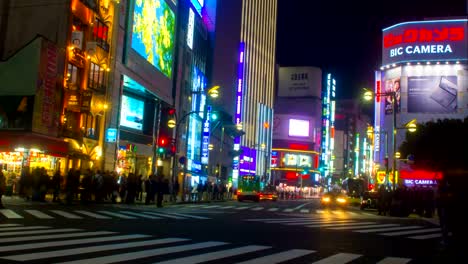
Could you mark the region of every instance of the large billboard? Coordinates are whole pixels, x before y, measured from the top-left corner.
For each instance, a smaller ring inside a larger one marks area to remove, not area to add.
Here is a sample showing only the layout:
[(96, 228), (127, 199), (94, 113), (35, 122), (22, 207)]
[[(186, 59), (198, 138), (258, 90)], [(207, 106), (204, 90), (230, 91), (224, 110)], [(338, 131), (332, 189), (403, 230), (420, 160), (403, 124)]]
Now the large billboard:
[(173, 54), (175, 39), (174, 40), (175, 30), (175, 14), (167, 3), (163, 0), (135, 0), (133, 19), (133, 28), (131, 46), (135, 51), (170, 79), (172, 76)]
[(408, 113), (453, 113), (457, 111), (457, 92), (458, 94), (457, 76), (412, 76), (408, 78)]
[(468, 48), (466, 35), (467, 29), (467, 19), (456, 19), (454, 20), (434, 20), (407, 22), (394, 25), (383, 30), (382, 65), (387, 65), (404, 62), (421, 61), (459, 61), (467, 59)]
[(322, 72), (320, 68), (312, 67), (281, 67), (279, 70), (279, 76), (278, 97), (296, 97), (311, 96), (319, 98), (321, 97), (322, 83)]

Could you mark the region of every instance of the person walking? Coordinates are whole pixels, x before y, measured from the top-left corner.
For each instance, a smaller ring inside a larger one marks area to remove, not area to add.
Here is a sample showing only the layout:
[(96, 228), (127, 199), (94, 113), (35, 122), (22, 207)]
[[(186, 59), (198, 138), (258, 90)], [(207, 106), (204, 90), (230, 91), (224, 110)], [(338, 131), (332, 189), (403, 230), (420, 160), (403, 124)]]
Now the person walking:
[(2, 202), (2, 197), (6, 190), (6, 179), (2, 171), (0, 171), (0, 209), (4, 208), (4, 206)]

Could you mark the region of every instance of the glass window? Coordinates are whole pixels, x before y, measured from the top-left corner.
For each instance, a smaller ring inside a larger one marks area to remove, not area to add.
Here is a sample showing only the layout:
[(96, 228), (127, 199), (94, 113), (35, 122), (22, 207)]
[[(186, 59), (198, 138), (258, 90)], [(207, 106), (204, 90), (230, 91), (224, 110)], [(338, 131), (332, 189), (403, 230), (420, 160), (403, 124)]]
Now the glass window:
[(67, 69), (67, 78), (66, 80), (67, 84), (67, 88), (74, 90), (79, 88), (80, 76), (78, 67), (74, 65), (69, 63)]
[(96, 64), (92, 62), (90, 64), (88, 87), (91, 88), (98, 90), (105, 90), (105, 69)]
[(104, 49), (104, 50), (109, 51), (109, 46), (107, 42), (108, 36), (108, 27), (105, 23), (98, 19), (96, 19), (95, 22), (93, 29), (93, 38), (97, 45)]

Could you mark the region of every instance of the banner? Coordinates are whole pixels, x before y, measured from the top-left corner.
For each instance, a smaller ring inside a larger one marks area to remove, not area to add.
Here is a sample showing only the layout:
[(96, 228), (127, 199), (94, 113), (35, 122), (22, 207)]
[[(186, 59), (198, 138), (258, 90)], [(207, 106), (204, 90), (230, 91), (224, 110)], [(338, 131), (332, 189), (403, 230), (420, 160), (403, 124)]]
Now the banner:
[(408, 78), (408, 113), (453, 113), (457, 111), (457, 94), (458, 90), (457, 81), (457, 76), (416, 76)]
[[(395, 92), (396, 108), (396, 112), (398, 113), (400, 112), (401, 86), (400, 77), (396, 77), (398, 78), (389, 79), (385, 80), (383, 91), (385, 93), (390, 93)], [(385, 114), (388, 115), (393, 114), (393, 104), (392, 100), (393, 100), (391, 95), (386, 95), (388, 96), (382, 96), (382, 100), (384, 100), (385, 104)]]

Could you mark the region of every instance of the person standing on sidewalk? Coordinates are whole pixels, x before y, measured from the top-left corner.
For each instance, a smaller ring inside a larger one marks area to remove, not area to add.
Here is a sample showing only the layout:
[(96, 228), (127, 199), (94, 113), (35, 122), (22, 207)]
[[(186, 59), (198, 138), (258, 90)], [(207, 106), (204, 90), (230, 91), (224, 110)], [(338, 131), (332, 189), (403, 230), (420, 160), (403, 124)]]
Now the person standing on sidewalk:
[(0, 171), (0, 209), (3, 208), (4, 208), (2, 201), (2, 197), (6, 190), (6, 179), (2, 171)]

